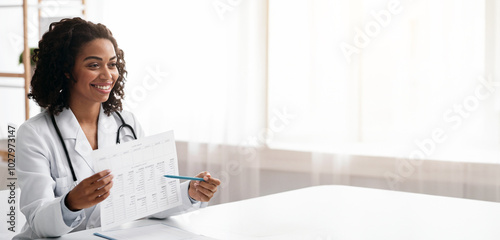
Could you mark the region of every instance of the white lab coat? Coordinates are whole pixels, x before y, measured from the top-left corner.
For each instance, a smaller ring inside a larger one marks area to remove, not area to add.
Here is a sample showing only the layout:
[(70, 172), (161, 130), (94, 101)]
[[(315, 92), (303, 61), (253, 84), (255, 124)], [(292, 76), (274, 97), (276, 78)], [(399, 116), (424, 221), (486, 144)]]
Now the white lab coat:
[[(21, 211), (26, 216), (26, 224), (20, 234), (13, 239), (29, 239), (47, 237), (57, 237), (73, 231), (88, 229), (100, 226), (100, 209), (99, 204), (93, 207), (84, 210), (69, 227), (64, 223), (61, 208), (61, 201), (71, 189), (75, 186), (65, 153), (59, 138), (52, 123), (50, 115), (46, 110), (20, 125), (18, 130), (16, 156), (16, 168), (20, 187), (22, 191), (20, 198)], [(94, 174), (91, 156), (92, 148), (71, 109), (64, 109), (55, 119), (60, 130), (70, 156), (78, 182)], [(116, 131), (121, 124), (121, 120), (114, 114), (107, 116), (101, 107), (98, 123), (98, 148), (105, 148), (116, 144)], [(199, 203), (192, 204), (188, 196), (187, 190), (189, 182), (184, 182), (181, 186), (181, 193), (183, 200), (183, 204), (176, 208), (153, 215), (152, 217), (161, 218), (206, 206), (206, 203)], [(143, 130), (131, 112), (123, 111), (122, 115), (125, 122), (133, 127), (138, 138), (144, 136)], [(134, 139), (131, 131), (127, 128), (123, 128), (120, 135), (121, 142), (129, 141)]]

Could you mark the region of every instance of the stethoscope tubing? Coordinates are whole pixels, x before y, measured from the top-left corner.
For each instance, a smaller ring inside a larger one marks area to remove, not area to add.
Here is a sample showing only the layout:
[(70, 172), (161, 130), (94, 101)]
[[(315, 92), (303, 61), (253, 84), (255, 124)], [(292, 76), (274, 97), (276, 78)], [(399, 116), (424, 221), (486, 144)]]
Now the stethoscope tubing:
[(51, 114), (51, 116), (52, 122), (54, 126), (60, 140), (64, 150), (66, 156), (69, 164), (70, 169), (72, 174), (73, 180), (74, 181), (76, 182), (77, 180), (72, 163), (71, 163), (68, 151), (63, 139), (61, 133), (55, 120), (55, 118), (53, 114)]

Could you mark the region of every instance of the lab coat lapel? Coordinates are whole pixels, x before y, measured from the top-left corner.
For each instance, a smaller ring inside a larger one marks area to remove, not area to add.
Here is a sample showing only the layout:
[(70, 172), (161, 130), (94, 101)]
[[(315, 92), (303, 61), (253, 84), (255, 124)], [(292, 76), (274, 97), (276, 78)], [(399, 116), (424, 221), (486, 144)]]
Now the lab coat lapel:
[[(86, 164), (92, 168), (93, 166), (92, 162), (90, 158), (90, 153), (92, 152), (92, 148), (71, 109), (64, 109), (56, 118), (56, 120), (64, 140), (67, 148), (71, 156), (71, 148), (73, 148), (75, 152), (79, 154)], [(75, 169), (85, 169), (89, 167), (83, 167), (82, 163), (75, 158), (72, 163), (73, 163)], [(81, 180), (82, 176), (79, 176), (81, 173), (75, 170), (75, 174), (77, 175), (77, 178)], [(74, 143), (74, 145), (71, 144)], [(82, 166), (82, 168), (79, 167)]]
[(66, 109), (63, 109), (63, 110), (59, 115), (55, 116), (56, 122), (61, 132), (63, 139), (76, 139), (77, 136), (79, 131), (82, 131), (80, 126), (77, 120), (70, 108)]

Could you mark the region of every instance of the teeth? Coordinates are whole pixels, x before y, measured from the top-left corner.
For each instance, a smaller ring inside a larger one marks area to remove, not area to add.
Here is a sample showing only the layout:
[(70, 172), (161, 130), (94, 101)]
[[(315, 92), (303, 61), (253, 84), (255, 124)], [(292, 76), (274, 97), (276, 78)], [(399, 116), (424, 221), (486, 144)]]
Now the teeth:
[(91, 85), (99, 89), (104, 90), (109, 90), (111, 86), (111, 85), (100, 86), (98, 85)]

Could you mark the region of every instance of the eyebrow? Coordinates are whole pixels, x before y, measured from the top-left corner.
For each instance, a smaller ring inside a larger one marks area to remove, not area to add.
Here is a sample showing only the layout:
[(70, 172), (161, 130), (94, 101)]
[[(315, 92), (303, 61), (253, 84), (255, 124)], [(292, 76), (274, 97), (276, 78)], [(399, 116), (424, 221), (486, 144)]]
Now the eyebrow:
[[(86, 57), (83, 61), (85, 61), (91, 59), (95, 59), (101, 61), (103, 61), (103, 59), (99, 57), (95, 56), (90, 56)], [(117, 56), (114, 56), (109, 59), (109, 60), (113, 60), (117, 58)]]

